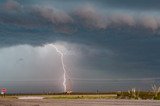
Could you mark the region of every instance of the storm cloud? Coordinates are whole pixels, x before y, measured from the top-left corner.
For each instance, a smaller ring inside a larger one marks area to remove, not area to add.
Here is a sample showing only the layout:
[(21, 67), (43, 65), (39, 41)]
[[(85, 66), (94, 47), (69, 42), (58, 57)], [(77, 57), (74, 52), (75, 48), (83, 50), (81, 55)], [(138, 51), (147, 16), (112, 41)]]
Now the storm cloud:
[[(160, 53), (159, 47), (160, 45), (160, 21), (159, 0), (142, 0), (140, 1), (136, 0), (132, 1), (126, 0), (119, 1), (115, 0), (80, 0), (37, 0), (0, 0), (0, 54), (1, 60), (0, 62), (2, 72), (6, 72), (5, 76), (0, 78), (11, 80), (22, 80), (15, 75), (17, 74), (12, 74), (9, 76), (8, 72), (19, 72), (25, 79), (23, 80), (45, 80), (44, 76), (49, 76), (49, 80), (53, 80), (51, 73), (52, 73), (56, 80), (57, 74), (60, 76), (59, 70), (60, 64), (56, 63), (59, 59), (53, 48), (47, 46), (50, 44), (56, 44), (63, 45), (69, 55), (65, 54), (65, 62), (66, 66), (71, 67), (71, 72), (73, 69), (72, 78), (75, 89), (80, 91), (83, 90), (80, 86), (82, 86), (86, 89), (90, 89), (94, 90), (101, 89), (104, 85), (104, 90), (109, 89), (106, 83), (108, 83), (115, 88), (119, 86), (112, 83), (122, 83), (118, 81), (126, 80), (123, 83), (129, 85), (131, 81), (134, 87), (136, 84), (142, 88), (142, 85), (149, 86), (154, 82), (159, 83)], [(24, 69), (25, 73), (21, 72), (22, 68), (22, 64), (27, 69)], [(15, 63), (17, 67), (11, 71)], [(4, 61), (8, 61), (11, 59), (13, 60), (5, 64)], [(137, 84), (138, 80), (143, 82)], [(47, 68), (49, 63), (50, 67)], [(111, 79), (112, 81), (108, 80), (106, 79)], [(149, 79), (149, 83), (145, 83), (148, 81)], [(96, 86), (94, 88), (90, 86)], [(53, 62), (54, 68), (52, 65)]]
[[(68, 7), (70, 9), (66, 10), (62, 8), (58, 8), (55, 6), (53, 1), (53, 6), (49, 5), (36, 4), (36, 3), (25, 5), (23, 2), (11, 0), (8, 0), (1, 2), (0, 13), (0, 23), (1, 31), (0, 29), (1, 38), (0, 36), (1, 41), (1, 45), (5, 45), (5, 41), (6, 42), (10, 42), (20, 44), (37, 44), (42, 45), (53, 41), (60, 36), (60, 39), (69, 35), (73, 35), (83, 30), (88, 31), (86, 32), (91, 33), (95, 30), (99, 33), (112, 29), (116, 31), (122, 27), (128, 29), (126, 28), (141, 30), (141, 29), (153, 32), (158, 32), (160, 25), (160, 15), (158, 10), (151, 11), (139, 10), (134, 9), (126, 10), (121, 8), (117, 9), (118, 8), (102, 7), (98, 6), (93, 3), (89, 3), (91, 1), (87, 1), (88, 3), (84, 5), (80, 5), (76, 6)], [(47, 32), (44, 34), (40, 32)], [(34, 32), (31, 35), (30, 32)], [(30, 40), (30, 38), (36, 40)], [(20, 39), (24, 38), (24, 40)]]

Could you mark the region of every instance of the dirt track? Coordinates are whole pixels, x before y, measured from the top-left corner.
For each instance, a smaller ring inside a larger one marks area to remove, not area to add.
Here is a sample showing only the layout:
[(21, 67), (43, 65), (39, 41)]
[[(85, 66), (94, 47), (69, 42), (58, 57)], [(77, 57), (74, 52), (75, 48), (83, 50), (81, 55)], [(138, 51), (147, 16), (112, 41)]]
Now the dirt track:
[(139, 101), (131, 100), (96, 100), (98, 99), (92, 100), (50, 100), (52, 99), (48, 100), (21, 100), (13, 99), (11, 100), (8, 99), (4, 100), (0, 100), (0, 106), (160, 106), (160, 101), (156, 101), (144, 100), (146, 101), (138, 100)]

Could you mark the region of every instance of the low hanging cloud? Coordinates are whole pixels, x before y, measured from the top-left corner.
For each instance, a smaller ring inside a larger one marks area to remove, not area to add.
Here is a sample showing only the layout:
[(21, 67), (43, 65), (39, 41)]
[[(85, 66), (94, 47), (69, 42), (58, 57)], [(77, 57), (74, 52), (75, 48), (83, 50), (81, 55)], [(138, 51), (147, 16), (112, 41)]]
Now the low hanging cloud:
[(49, 21), (53, 23), (53, 24), (57, 24), (60, 23), (58, 24), (72, 23), (73, 21), (72, 17), (71, 17), (66, 13), (63, 11), (58, 10), (47, 7), (36, 6), (32, 8), (34, 14), (35, 14), (42, 17), (43, 18), (44, 18)]
[[(95, 32), (100, 33), (107, 30), (111, 28), (117, 31), (117, 29), (122, 27), (127, 29), (127, 28), (141, 30), (142, 28), (151, 32), (159, 31), (160, 25), (160, 15), (158, 11), (154, 11), (134, 10), (135, 9), (129, 10), (108, 7), (108, 8), (97, 6), (91, 3), (81, 6), (83, 5), (72, 7), (67, 7), (68, 11), (62, 8), (60, 9), (54, 6), (50, 6), (41, 4), (27, 4), (12, 0), (7, 0), (6, 2), (0, 3), (1, 7), (0, 8), (0, 33), (1, 45), (13, 45), (14, 43), (19, 44), (44, 45), (44, 44), (53, 42), (57, 40), (66, 40), (66, 35), (76, 35), (74, 34), (80, 35), (79, 32), (81, 33), (84, 29), (88, 35)], [(76, 41), (72, 39), (77, 39), (77, 43), (82, 41), (85, 42), (88, 40), (84, 37), (80, 38), (79, 37), (75, 38), (71, 36), (69, 39)], [(64, 4), (65, 6), (65, 1)]]
[(19, 25), (27, 26), (28, 24), (40, 26), (40, 25), (45, 26), (51, 25), (53, 27), (59, 27), (63, 29), (61, 26), (65, 26), (65, 30), (68, 25), (68, 29), (71, 27), (71, 26), (75, 28), (77, 25), (81, 25), (82, 27), (100, 29), (107, 29), (108, 27), (117, 26), (123, 26), (125, 25), (133, 27), (141, 26), (147, 29), (155, 30), (159, 29), (160, 25), (160, 14), (156, 11), (152, 12), (148, 12), (136, 10), (125, 10), (117, 9), (97, 8), (93, 5), (88, 4), (83, 6), (80, 6), (75, 9), (76, 8), (70, 9), (73, 11), (65, 11), (58, 9), (54, 7), (45, 6), (37, 5), (32, 5), (28, 6), (20, 4), (17, 1), (9, 0), (8, 1), (4, 3), (2, 7), (0, 12), (2, 16), (0, 18), (1, 23), (3, 23), (7, 22), (10, 24), (15, 24)]
[(100, 12), (95, 9), (93, 9), (95, 8), (89, 5), (88, 5), (81, 7), (75, 10), (77, 11), (74, 11), (74, 14), (81, 20), (83, 21), (79, 21), (83, 23), (82, 24), (90, 28), (93, 28), (106, 29), (107, 25), (107, 21), (106, 17), (99, 13)]
[(21, 4), (16, 1), (10, 0), (7, 1), (7, 2), (3, 4), (3, 8), (4, 8), (9, 11), (16, 10), (18, 10), (22, 7)]
[(138, 11), (130, 10), (129, 11), (123, 10), (117, 10), (113, 9), (112, 11), (105, 10), (105, 12), (102, 12), (102, 10), (95, 9), (97, 8), (92, 7), (89, 5), (85, 6), (83, 6), (80, 8), (75, 12), (76, 16), (83, 20), (82, 24), (89, 28), (107, 29), (108, 27), (117, 26), (121, 27), (122, 26), (137, 27), (142, 27), (146, 29), (150, 29), (154, 31), (159, 29), (160, 27), (160, 15), (157, 11), (153, 12)]
[(143, 27), (144, 25), (144, 27), (149, 29), (156, 30), (160, 28), (160, 16), (154, 15), (151, 16), (147, 14), (144, 14), (140, 20), (139, 19), (140, 25), (141, 23)]
[(111, 24), (115, 24), (124, 25), (122, 24), (126, 25), (125, 24), (129, 26), (133, 26), (137, 23), (134, 21), (136, 21), (133, 16), (126, 13), (127, 14), (123, 13), (116, 13), (114, 14), (115, 13), (112, 14), (108, 17), (111, 22)]

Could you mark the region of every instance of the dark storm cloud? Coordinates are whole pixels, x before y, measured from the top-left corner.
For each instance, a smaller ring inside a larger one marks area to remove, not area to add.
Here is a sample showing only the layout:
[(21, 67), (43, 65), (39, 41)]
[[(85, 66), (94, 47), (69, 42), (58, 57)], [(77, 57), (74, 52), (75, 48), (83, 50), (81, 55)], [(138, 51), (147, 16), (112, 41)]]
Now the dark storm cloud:
[(19, 10), (21, 7), (20, 3), (19, 3), (15, 1), (10, 0), (8, 1), (4, 4), (2, 6), (7, 10)]
[[(107, 46), (112, 49), (119, 50), (118, 52), (123, 52), (128, 50), (128, 44), (131, 44), (132, 48), (137, 49), (138, 44), (142, 42), (140, 41), (146, 40), (146, 42), (143, 42), (142, 48), (149, 43), (154, 47), (157, 47), (159, 41), (160, 16), (158, 11), (151, 12), (132, 10), (125, 10), (120, 8), (119, 10), (115, 9), (108, 9), (103, 7), (99, 8), (100, 7), (94, 5), (94, 3), (99, 1), (88, 1), (87, 0), (88, 4), (81, 6), (76, 7), (72, 7), (70, 11), (66, 11), (62, 9), (55, 8), (54, 6), (49, 6), (37, 4), (31, 4), (31, 0), (26, 6), (24, 2), (18, 0), (16, 1), (12, 0), (8, 0), (1, 3), (0, 12), (0, 41), (1, 47), (16, 45), (22, 44), (39, 45), (43, 45), (48, 43), (52, 43), (56, 41), (60, 41), (60, 40), (68, 42), (72, 42), (80, 44), (84, 44), (88, 45), (89, 44), (97, 47), (101, 47), (105, 48)], [(108, 0), (106, 1), (102, 1), (102, 3), (105, 2), (116, 4), (121, 4), (120, 2), (112, 1)], [(156, 38), (157, 45), (150, 43), (155, 41)], [(71, 2), (77, 2), (75, 1), (68, 1)], [(83, 3), (84, 1), (80, 1)], [(140, 15), (136, 15), (140, 13)], [(136, 47), (133, 45), (137, 45)]]
[[(81, 4), (90, 3), (103, 6), (106, 7), (120, 8), (131, 9), (140, 9), (151, 10), (160, 9), (160, 3), (159, 5), (160, 1), (158, 0), (99, 0), (101, 1), (97, 0), (79, 0), (81, 1), (75, 0), (67, 0), (67, 2), (72, 3), (76, 4), (74, 5)], [(53, 0), (53, 1), (57, 2), (62, 3), (62, 2), (66, 2), (66, 0)], [(33, 0), (38, 2), (40, 0)], [(46, 0), (48, 1), (52, 1), (52, 0)], [(18, 0), (20, 1), (22, 0)]]
[(119, 7), (133, 9), (145, 9), (149, 10), (152, 9), (150, 10), (155, 9), (160, 9), (160, 3), (159, 5), (160, 1), (158, 0), (119, 0), (121, 1), (117, 0), (104, 0), (106, 4), (108, 3), (110, 5), (114, 7)]
[[(23, 45), (25, 44), (33, 46), (42, 46), (46, 44), (58, 42), (64, 42), (68, 44), (67, 49), (72, 49), (73, 45), (73, 50), (77, 51), (74, 62), (76, 68), (72, 70), (79, 70), (76, 72), (82, 73), (82, 77), (90, 79), (106, 78), (111, 79), (122, 78), (126, 79), (139, 78), (150, 78), (154, 80), (160, 76), (159, 70), (160, 66), (160, 52), (159, 48), (160, 44), (160, 23), (159, 0), (139, 0), (95, 0), (66, 0), (43, 0), (0, 0), (0, 47), (5, 47), (17, 45)], [(81, 54), (81, 59), (79, 59), (77, 63), (76, 56)], [(71, 62), (71, 59), (66, 60)], [(92, 88), (87, 86), (90, 90)]]
[[(99, 1), (87, 1), (88, 3), (84, 5), (80, 5), (76, 7), (71, 7), (69, 11), (63, 9), (59, 9), (53, 6), (49, 6), (35, 3), (36, 1), (32, 4), (31, 1), (27, 5), (21, 1), (8, 0), (1, 2), (0, 13), (0, 22), (1, 46), (7, 45), (22, 44), (32, 44), (41, 45), (47, 43), (53, 42), (57, 39), (73, 39), (71, 38), (78, 39), (83, 39), (82, 42), (89, 42), (87, 36), (93, 33), (97, 33), (97, 37), (101, 39), (101, 36), (98, 37), (99, 34), (106, 35), (106, 30), (114, 29), (117, 33), (119, 28), (126, 28), (126, 30), (134, 29), (150, 31), (152, 32), (152, 35), (159, 30), (160, 24), (160, 16), (158, 11), (151, 12), (143, 11), (130, 10), (116, 9), (109, 9), (102, 7), (96, 6), (94, 3)], [(65, 35), (71, 35), (75, 36), (75, 34), (80, 35), (76, 38), (69, 36)], [(82, 33), (88, 33), (86, 37), (82, 37)], [(77, 41), (74, 42), (81, 42), (81, 40)], [(51, 2), (50, 0), (46, 2)], [(83, 3), (84, 1), (80, 1)], [(76, 5), (76, 0), (75, 3)]]
[[(26, 6), (25, 2), (19, 1), (8, 0), (1, 3), (0, 12), (0, 41), (1, 47), (23, 44), (38, 45), (43, 45), (48, 43), (52, 43), (56, 41), (60, 41), (60, 40), (68, 42), (73, 42), (78, 44), (82, 44), (91, 45), (97, 47), (105, 48), (108, 47), (112, 49), (117, 51), (118, 53), (126, 56), (128, 51), (130, 55), (134, 52), (132, 57), (136, 56), (134, 51), (138, 51), (143, 52), (136, 55), (141, 57), (144, 51), (149, 52), (147, 48), (150, 46), (155, 48), (150, 48), (157, 51), (154, 52), (159, 53), (158, 49), (154, 49), (158, 48), (159, 42), (160, 15), (158, 11), (146, 11), (128, 10), (112, 8), (109, 9), (104, 7), (100, 7), (94, 4), (94, 3), (99, 1), (87, 1), (89, 3), (85, 5), (80, 5), (76, 7), (71, 7), (69, 11), (62, 9), (57, 8), (54, 6), (49, 6), (41, 4), (36, 4), (37, 1), (35, 0), (33, 5), (30, 0)], [(101, 3), (105, 2), (111, 4), (118, 4), (120, 5), (124, 3), (108, 0), (110, 1), (102, 1)], [(79, 2), (77, 1), (68, 1), (71, 2)], [(145, 46), (145, 45), (151, 44), (149, 46)], [(46, 2), (51, 2), (50, 0)], [(82, 3), (86, 1), (81, 1)], [(134, 1), (135, 3), (138, 1)], [(128, 2), (124, 2), (127, 4)], [(157, 56), (156, 54), (154, 58)], [(64, 6), (65, 8), (65, 1)]]

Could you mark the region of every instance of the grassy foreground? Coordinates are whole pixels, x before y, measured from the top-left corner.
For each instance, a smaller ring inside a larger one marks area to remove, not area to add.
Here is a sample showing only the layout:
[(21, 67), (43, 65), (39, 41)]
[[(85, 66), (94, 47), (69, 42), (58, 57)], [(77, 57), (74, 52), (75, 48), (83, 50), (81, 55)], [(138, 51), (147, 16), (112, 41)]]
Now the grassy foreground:
[(77, 94), (79, 95), (7, 95), (4, 97), (0, 97), (0, 99), (18, 99), (18, 97), (25, 96), (37, 96), (44, 97), (44, 99), (116, 99), (117, 97), (117, 95), (115, 94), (104, 94), (100, 95), (102, 94), (97, 95), (91, 94), (92, 95), (87, 95), (83, 94), (85, 95), (81, 95)]
[(113, 94), (107, 94), (109, 95), (105, 94), (107, 95), (54, 95), (45, 97), (45, 99), (114, 99), (118, 96), (117, 95)]
[[(60, 93), (44, 94), (9, 94), (5, 96), (5, 100), (6, 99), (17, 99), (22, 96), (26, 96), (24, 97), (30, 96), (34, 96), (38, 97), (36, 96), (43, 97), (45, 99), (141, 99), (146, 100), (144, 99), (156, 100), (160, 100), (160, 92), (146, 92), (131, 90), (132, 91), (124, 92), (118, 92), (102, 93), (70, 93), (72, 94)], [(4, 97), (1, 96), (0, 99), (4, 99)]]

